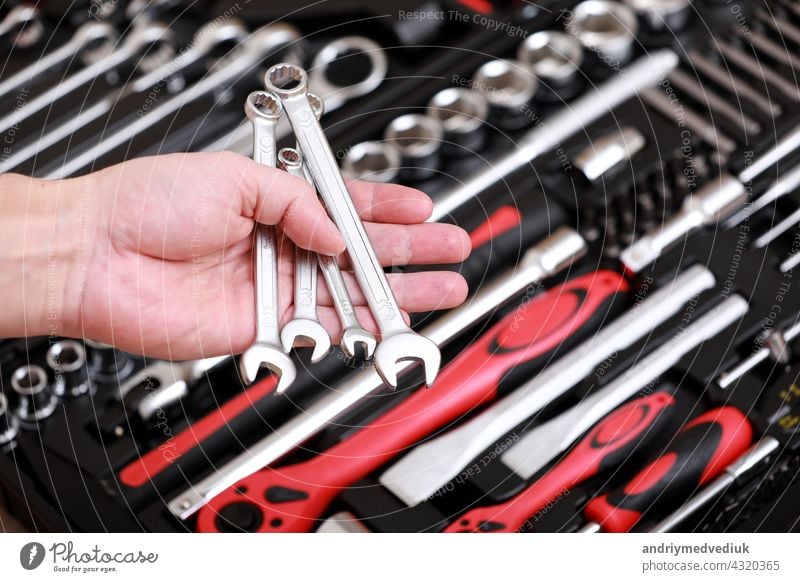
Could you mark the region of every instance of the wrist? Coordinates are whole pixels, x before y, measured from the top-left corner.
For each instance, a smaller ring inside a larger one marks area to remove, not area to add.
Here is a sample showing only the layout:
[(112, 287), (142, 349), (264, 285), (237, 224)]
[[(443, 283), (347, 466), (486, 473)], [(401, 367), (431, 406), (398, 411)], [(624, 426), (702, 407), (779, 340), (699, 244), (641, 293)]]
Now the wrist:
[(79, 309), (85, 276), (90, 257), (94, 226), (92, 197), (83, 179), (51, 181), (35, 179), (18, 175), (0, 175), (0, 244), (7, 252), (7, 268), (0, 275), (0, 290), (9, 306), (0, 317), (0, 331), (4, 337), (41, 335), (58, 336), (80, 335), (80, 322)]

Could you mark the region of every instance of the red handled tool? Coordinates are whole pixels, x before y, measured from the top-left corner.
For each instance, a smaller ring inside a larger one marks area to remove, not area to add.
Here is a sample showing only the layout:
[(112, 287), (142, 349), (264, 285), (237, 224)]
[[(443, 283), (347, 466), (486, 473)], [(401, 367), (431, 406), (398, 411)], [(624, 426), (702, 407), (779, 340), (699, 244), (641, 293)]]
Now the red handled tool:
[(563, 459), (540, 478), (518, 494), (502, 503), (470, 510), (454, 521), (445, 532), (516, 532), (521, 530), (535, 514), (549, 503), (553, 503), (561, 494), (582, 482), (619, 465), (658, 436), (664, 424), (668, 422), (675, 405), (675, 397), (665, 392), (656, 392), (643, 398), (639, 398), (621, 406), (592, 428)]
[(285, 467), (264, 469), (246, 478), (216, 497), (198, 513), (197, 531), (212, 532), (232, 529), (226, 524), (220, 525), (218, 518), (236, 513), (225, 509), (244, 502), (260, 507), (261, 519), (249, 520), (249, 528), (254, 531), (298, 532), (311, 530), (330, 503), (343, 489), (374, 471), (425, 437), (494, 399), (514, 377), (526, 377), (543, 365), (564, 342), (593, 332), (601, 323), (617, 298), (628, 290), (628, 284), (622, 276), (612, 271), (600, 271), (578, 277), (541, 294), (521, 309), (511, 312), (456, 358), (442, 371), (434, 389), (419, 390), (348, 438), (308, 461)]
[(734, 407), (726, 406), (708, 411), (685, 425), (661, 455), (650, 463), (624, 487), (598, 497), (589, 502), (585, 509), (586, 518), (592, 521), (582, 531), (628, 532), (635, 526), (645, 512), (660, 504), (685, 500), (697, 489), (707, 484), (745, 453), (752, 441), (752, 428), (744, 414)]
[(276, 381), (275, 376), (269, 376), (253, 385), (174, 436), (170, 443), (167, 455), (160, 447), (152, 449), (124, 467), (119, 473), (119, 481), (127, 487), (136, 488), (145, 485), (185, 454), (197, 447), (220, 430), (229, 425), (230, 421), (252, 407), (254, 402), (274, 392)]

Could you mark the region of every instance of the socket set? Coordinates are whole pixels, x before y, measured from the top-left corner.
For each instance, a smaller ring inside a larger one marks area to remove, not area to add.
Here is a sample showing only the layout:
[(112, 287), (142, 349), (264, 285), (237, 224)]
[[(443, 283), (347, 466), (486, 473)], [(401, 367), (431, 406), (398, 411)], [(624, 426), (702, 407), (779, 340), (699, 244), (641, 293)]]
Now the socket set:
[[(471, 295), (459, 308), (381, 321), (377, 340), (358, 323), (337, 260), (297, 250), (295, 314), (283, 329), (265, 315), (276, 300), (273, 231), (264, 227), (255, 249), (257, 342), (244, 353), (176, 363), (135, 356), (89, 339), (50, 337), (3, 340), (0, 344), (0, 490), (10, 511), (36, 531), (271, 532), (743, 532), (800, 530), (800, 386), (800, 298), (792, 275), (800, 257), (800, 92), (794, 80), (800, 57), (800, 10), (794, 0), (763, 0), (735, 5), (723, 0), (605, 0), (385, 2), (372, 8), (341, 0), (286, 11), (269, 2), (95, 1), (0, 7), (0, 41), (7, 56), (0, 79), (2, 171), (55, 179), (84, 174), (133, 157), (169, 152), (232, 151), (312, 182), (344, 237), (356, 277), (375, 314), (393, 298), (340, 176), (419, 187), (435, 201), (430, 220), (456, 224), (469, 232), (473, 252), (462, 264), (404, 267), (405, 271), (448, 268), (464, 275)], [(333, 297), (346, 336), (335, 347), (316, 319), (317, 272)], [(298, 337), (313, 339), (314, 347), (293, 349)]]

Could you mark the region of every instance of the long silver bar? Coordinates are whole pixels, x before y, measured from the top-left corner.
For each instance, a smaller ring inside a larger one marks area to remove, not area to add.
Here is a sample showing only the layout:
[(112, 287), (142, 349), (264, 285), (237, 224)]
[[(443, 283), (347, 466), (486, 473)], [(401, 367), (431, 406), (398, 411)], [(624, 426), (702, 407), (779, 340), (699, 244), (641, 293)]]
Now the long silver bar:
[(626, 69), (626, 74), (620, 75), (592, 89), (541, 124), (528, 132), (518, 141), (513, 151), (501, 156), (459, 185), (444, 191), (438, 196), (429, 222), (439, 221), (488, 188), (502, 180), (590, 124), (639, 92), (660, 82), (678, 63), (678, 56), (672, 50), (662, 50), (640, 58)]

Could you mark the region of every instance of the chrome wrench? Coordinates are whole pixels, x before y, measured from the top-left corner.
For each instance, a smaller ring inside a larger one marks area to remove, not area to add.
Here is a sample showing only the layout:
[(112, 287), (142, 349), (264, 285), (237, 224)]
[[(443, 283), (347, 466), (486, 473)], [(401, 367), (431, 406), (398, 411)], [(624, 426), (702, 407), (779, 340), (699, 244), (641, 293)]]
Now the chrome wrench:
[[(294, 310), (293, 319), (283, 326), (280, 335), (285, 352), (289, 353), (299, 338), (306, 338), (314, 344), (311, 362), (318, 362), (326, 356), (331, 346), (330, 336), (319, 320), (317, 314), (317, 263), (316, 254), (295, 245)], [(295, 148), (283, 148), (278, 153), (278, 165), (291, 175), (305, 180), (302, 156)]]
[[(348, 101), (370, 93), (378, 87), (386, 77), (388, 66), (387, 58), (382, 47), (369, 38), (360, 36), (346, 36), (334, 40), (324, 46), (316, 55), (309, 71), (309, 89), (324, 99), (327, 111), (337, 110)], [(330, 81), (327, 74), (331, 63), (339, 58), (343, 54), (357, 54), (369, 59), (369, 72), (361, 81), (340, 85)], [(215, 151), (230, 150), (247, 156), (251, 155), (250, 149), (252, 144), (251, 128), (245, 123), (203, 148), (202, 151)], [(279, 140), (289, 134), (289, 128), (287, 124), (279, 126), (278, 133)]]
[[(225, 489), (282, 457), (360, 401), (383, 387), (382, 379), (374, 369), (368, 368), (346, 380), (309, 407), (303, 413), (292, 418), (266, 437), (201, 481), (170, 501), (169, 508), (174, 515), (186, 519)], [(586, 252), (586, 243), (578, 233), (568, 228), (561, 228), (548, 238), (528, 250), (517, 266), (482, 288), (461, 306), (448, 312), (425, 328), (424, 332), (440, 346), (446, 345), (464, 331), (530, 285), (566, 269)], [(413, 365), (407, 361), (403, 366), (408, 369)]]
[(40, 59), (24, 68), (0, 83), (0, 96), (5, 95), (36, 78), (42, 73), (72, 59), (86, 47), (101, 39), (108, 43), (115, 43), (118, 36), (113, 26), (109, 23), (93, 22), (87, 22), (80, 26), (75, 32), (69, 41), (58, 48), (43, 55)]
[[(253, 278), (255, 284), (256, 340), (240, 357), (240, 372), (247, 383), (254, 382), (259, 370), (263, 365), (279, 376), (276, 393), (284, 392), (296, 379), (296, 371), (293, 361), (282, 351), (279, 322), (280, 316), (278, 266), (278, 260), (274, 227), (257, 223), (255, 229)], [(246, 114), (253, 126), (254, 146), (253, 158), (257, 163), (272, 167), (276, 165), (276, 145), (275, 128), (282, 112), (280, 104), (273, 96), (261, 91), (249, 94), (245, 106)]]
[(113, 69), (124, 62), (140, 55), (141, 51), (150, 44), (171, 38), (172, 32), (162, 23), (153, 23), (140, 28), (134, 28), (131, 33), (127, 36), (119, 49), (115, 50), (97, 61), (66, 78), (34, 99), (26, 103), (23, 107), (0, 119), (0, 132), (4, 131), (17, 125), (32, 115), (57, 101), (63, 96), (84, 85), (100, 75)]
[(356, 357), (356, 345), (361, 344), (365, 359), (370, 359), (374, 353), (377, 343), (375, 336), (362, 327), (358, 319), (348, 290), (336, 258), (326, 255), (318, 255), (319, 266), (326, 283), (342, 327), (340, 346), (346, 357), (351, 358)]
[(23, 48), (27, 48), (38, 42), (42, 37), (44, 33), (44, 28), (39, 10), (34, 6), (22, 4), (11, 9), (6, 16), (0, 23), (0, 39), (5, 40), (5, 37), (17, 31), (16, 38), (12, 41), (15, 46), (19, 46)]
[(265, 79), (266, 87), (280, 99), (306, 160), (307, 166), (331, 216), (342, 234), (353, 265), (354, 272), (380, 330), (381, 340), (376, 349), (374, 357), (376, 369), (388, 386), (397, 388), (398, 362), (411, 359), (420, 360), (424, 365), (426, 385), (432, 385), (439, 371), (441, 355), (435, 343), (413, 331), (406, 323), (352, 201), (327, 140), (308, 100), (308, 76), (305, 70), (296, 65), (284, 63), (269, 68)]
[(128, 95), (134, 93), (143, 93), (209, 54), (216, 47), (222, 43), (233, 40), (238, 40), (246, 36), (246, 29), (243, 24), (235, 20), (230, 20), (223, 23), (213, 22), (203, 27), (196, 33), (191, 47), (174, 58), (116, 91), (112, 92), (96, 103), (84, 109), (67, 121), (45, 131), (37, 140), (18, 149), (12, 154), (0, 160), (0, 172), (11, 171), (17, 166), (32, 158), (47, 148), (72, 135), (76, 130), (113, 110)]
[(521, 136), (513, 150), (494, 159), (485, 168), (461, 181), (455, 186), (442, 192), (436, 197), (434, 209), (428, 222), (438, 222), (495, 184), (560, 144), (579, 131), (583, 131), (587, 126), (627, 100), (636, 97), (639, 91), (657, 84), (678, 65), (678, 57), (672, 50), (661, 50), (642, 57), (626, 68), (627, 72), (588, 90), (585, 95), (573, 101), (539, 125)]
[[(356, 315), (350, 295), (344, 280), (336, 258), (325, 255), (316, 255), (316, 259), (321, 270), (332, 298), (332, 302), (342, 325), (341, 348), (344, 354), (349, 358), (355, 357), (357, 344), (362, 344), (366, 360), (371, 358), (377, 343), (375, 337), (361, 326)], [(325, 102), (315, 94), (309, 92), (309, 101), (317, 119), (321, 118), (325, 109)], [(313, 185), (313, 180), (303, 164), (302, 171), (302, 177)], [(288, 342), (284, 340), (284, 348)], [(297, 155), (301, 156), (298, 150)]]
[(290, 25), (277, 24), (263, 27), (253, 32), (245, 39), (235, 57), (165, 102), (116, 132), (106, 136), (92, 148), (72, 158), (60, 167), (47, 173), (46, 179), (59, 179), (70, 176), (92, 164), (94, 160), (106, 154), (175, 113), (188, 104), (236, 81), (249, 72), (274, 51), (300, 38), (300, 32)]

